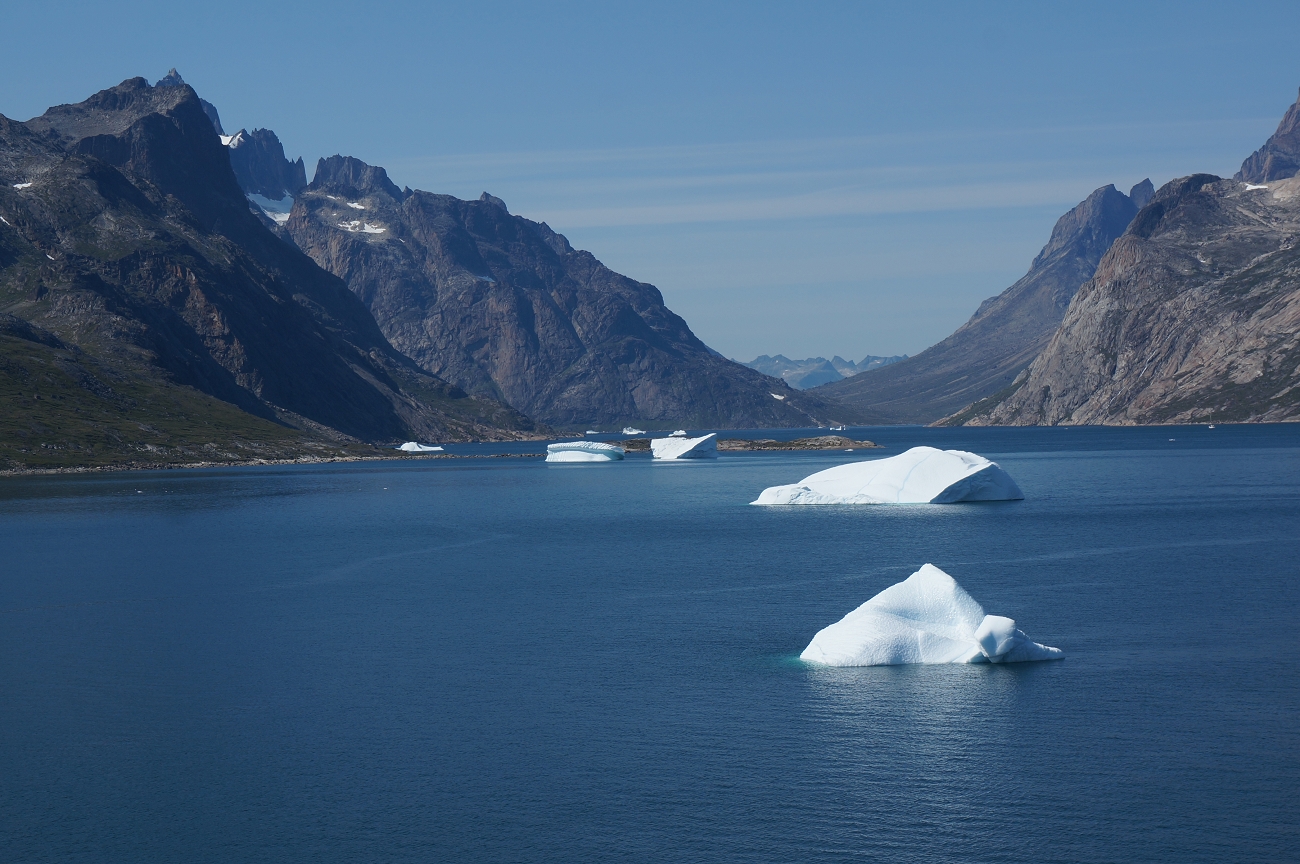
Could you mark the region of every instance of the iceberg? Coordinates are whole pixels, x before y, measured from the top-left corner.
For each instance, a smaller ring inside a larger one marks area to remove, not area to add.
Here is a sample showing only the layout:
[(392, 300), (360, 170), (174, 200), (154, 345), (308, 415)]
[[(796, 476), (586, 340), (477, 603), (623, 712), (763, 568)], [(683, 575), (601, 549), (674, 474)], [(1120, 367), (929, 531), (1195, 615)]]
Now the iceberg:
[(716, 458), (717, 452), (717, 444), (716, 433), (712, 433), (696, 438), (686, 437), (685, 432), (676, 432), (665, 438), (651, 439), (650, 445), (653, 458), (662, 460)]
[(1023, 494), (1013, 479), (996, 463), (974, 453), (921, 446), (892, 457), (844, 464), (812, 474), (798, 483), (766, 488), (752, 505), (794, 505), (933, 503), (950, 503), (979, 501), (1023, 500)]
[(589, 441), (572, 441), (548, 444), (546, 462), (602, 462), (624, 460), (624, 449), (619, 446), (605, 443)]
[(406, 452), (431, 452), (442, 451), (444, 447), (438, 446), (434, 446), (424, 445), (413, 441), (404, 443), (396, 449)]
[(640, 430), (629, 426), (630, 427), (624, 427), (621, 434), (628, 435), (642, 435), (646, 434), (646, 430)]
[(811, 663), (833, 666), (864, 666), (909, 664), (994, 663), (1063, 659), (1063, 651), (1037, 643), (1016, 627), (1013, 618), (985, 614), (983, 608), (948, 574), (928, 562), (904, 581), (886, 588), (837, 622), (818, 632), (799, 658)]

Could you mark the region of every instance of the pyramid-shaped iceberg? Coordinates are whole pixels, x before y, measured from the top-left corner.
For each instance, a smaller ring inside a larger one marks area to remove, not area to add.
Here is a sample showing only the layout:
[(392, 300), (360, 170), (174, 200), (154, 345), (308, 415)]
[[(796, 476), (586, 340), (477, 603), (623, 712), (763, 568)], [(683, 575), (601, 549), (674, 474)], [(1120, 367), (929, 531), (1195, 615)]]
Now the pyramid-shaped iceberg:
[(1065, 655), (1058, 649), (1033, 642), (1009, 617), (986, 615), (983, 609), (951, 576), (928, 562), (905, 580), (882, 591), (837, 622), (819, 631), (799, 657), (804, 661), (831, 666), (864, 666), (909, 664), (994, 663), (1060, 659)]

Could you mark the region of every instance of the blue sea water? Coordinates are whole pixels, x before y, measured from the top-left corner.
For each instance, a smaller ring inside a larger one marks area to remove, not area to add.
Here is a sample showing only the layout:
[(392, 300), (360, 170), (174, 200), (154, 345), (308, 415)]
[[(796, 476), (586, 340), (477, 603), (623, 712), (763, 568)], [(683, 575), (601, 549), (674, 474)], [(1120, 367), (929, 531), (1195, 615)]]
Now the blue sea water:
[[(1300, 849), (1300, 426), (1139, 429), (851, 430), (887, 446), (870, 452), (724, 454), (712, 462), (557, 465), (487, 453), (538, 451), (538, 445), (452, 446), (464, 459), (0, 479), (0, 860), (17, 862), (558, 861), (1208, 862), (1296, 860)], [(1064, 662), (995, 666), (816, 669), (796, 660), (813, 633), (928, 561), (949, 571), (989, 612), (1011, 616), (1035, 639), (1066, 651)], [(892, 454), (918, 443), (975, 450), (1000, 462), (1025, 490), (1025, 502), (935, 507), (763, 508), (747, 506), (761, 489), (843, 461)]]

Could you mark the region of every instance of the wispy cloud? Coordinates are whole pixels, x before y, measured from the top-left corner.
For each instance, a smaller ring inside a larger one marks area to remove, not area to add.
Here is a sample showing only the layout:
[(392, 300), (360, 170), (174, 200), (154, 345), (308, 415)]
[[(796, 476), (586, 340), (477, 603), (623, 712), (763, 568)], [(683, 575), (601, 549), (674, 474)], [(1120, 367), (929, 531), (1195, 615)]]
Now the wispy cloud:
[[(514, 211), (549, 223), (558, 230), (588, 228), (811, 219), (840, 216), (954, 212), (1073, 204), (1104, 182), (1135, 182), (1147, 173), (1177, 172), (1183, 161), (1195, 165), (1222, 122), (968, 130), (927, 134), (569, 150), (549, 150), (412, 157), (389, 160), (390, 173), (400, 182), (468, 197), (486, 189), (506, 199)], [(1159, 147), (1160, 159), (1134, 159), (1131, 151)], [(1169, 141), (1181, 142), (1182, 152), (1169, 153)]]

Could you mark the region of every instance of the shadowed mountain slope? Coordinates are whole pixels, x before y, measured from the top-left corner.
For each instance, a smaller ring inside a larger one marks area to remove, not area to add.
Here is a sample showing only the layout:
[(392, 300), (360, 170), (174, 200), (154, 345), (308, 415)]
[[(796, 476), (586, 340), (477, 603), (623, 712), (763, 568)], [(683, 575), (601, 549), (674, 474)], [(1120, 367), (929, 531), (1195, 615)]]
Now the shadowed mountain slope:
[[(966, 324), (937, 344), (905, 360), (814, 389), (810, 393), (836, 400), (887, 423), (930, 423), (1009, 386), (1047, 344), (1078, 288), (1092, 276), (1102, 257), (1138, 211), (1132, 198), (1107, 185), (1097, 190), (1058, 220), (1047, 244), (1033, 262), (1027, 274), (1001, 294), (984, 302)], [(1148, 179), (1131, 190), (1135, 197), (1149, 196), (1151, 185)]]
[[(422, 371), (388, 344), (371, 316), (344, 284), (274, 236), (251, 213), (212, 122), (193, 90), (184, 84), (153, 87), (137, 77), (74, 105), (58, 106), (24, 124), (0, 117), (0, 311), (32, 324), (56, 343), (18, 337), (19, 324), (8, 329), (11, 345), (39, 346), (82, 359), (104, 387), (118, 395), (139, 385), (160, 392), (187, 388), (186, 403), (198, 418), (215, 399), (262, 420), (259, 429), (296, 427), (372, 441), (411, 437), (452, 438), (502, 434), (500, 427), (528, 428), (528, 421), (499, 404), (477, 400)], [(58, 438), (60, 430), (44, 422), (32, 435)]]
[(297, 198), (285, 228), (294, 242), (324, 268), (342, 278), (373, 313), (389, 340), (426, 370), (473, 393), (493, 395), (543, 422), (563, 426), (649, 424), (711, 428), (802, 426), (854, 418), (856, 413), (790, 388), (785, 382), (743, 367), (707, 349), (681, 318), (666, 308), (659, 290), (611, 271), (588, 252), (577, 250), (548, 226), (509, 213), (503, 201), (485, 193), (478, 201), (397, 188), (382, 169), (347, 156), (320, 160), (313, 181)]

